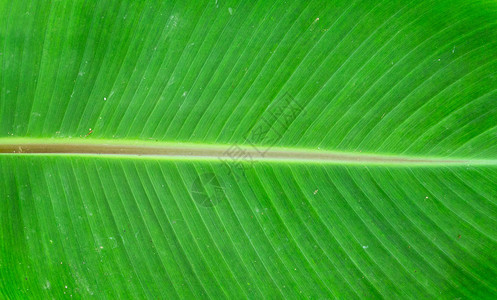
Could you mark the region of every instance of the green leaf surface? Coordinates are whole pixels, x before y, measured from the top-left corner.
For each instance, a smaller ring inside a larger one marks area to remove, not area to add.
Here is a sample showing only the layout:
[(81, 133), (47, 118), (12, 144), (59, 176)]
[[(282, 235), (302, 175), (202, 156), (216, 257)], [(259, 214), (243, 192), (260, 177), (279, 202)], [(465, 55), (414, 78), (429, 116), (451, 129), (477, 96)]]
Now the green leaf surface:
[(496, 1), (220, 1), (0, 1), (0, 260), (0, 299), (49, 298), (209, 298), (426, 299), (492, 299), (497, 297), (497, 9)]

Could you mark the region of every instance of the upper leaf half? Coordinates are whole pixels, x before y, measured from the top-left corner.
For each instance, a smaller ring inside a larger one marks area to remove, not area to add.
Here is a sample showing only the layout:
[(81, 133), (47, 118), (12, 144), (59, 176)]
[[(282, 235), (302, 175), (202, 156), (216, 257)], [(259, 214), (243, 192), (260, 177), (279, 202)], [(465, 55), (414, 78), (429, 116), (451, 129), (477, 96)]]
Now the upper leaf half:
[[(92, 133), (88, 138), (156, 140), (170, 142), (192, 142), (208, 144), (251, 143), (287, 147), (432, 156), (497, 158), (497, 104), (496, 100), (497, 8), (495, 1), (275, 1), (195, 1), (190, 3), (162, 1), (0, 1), (0, 53), (0, 136), (76, 138)], [(300, 109), (290, 112), (295, 105)]]

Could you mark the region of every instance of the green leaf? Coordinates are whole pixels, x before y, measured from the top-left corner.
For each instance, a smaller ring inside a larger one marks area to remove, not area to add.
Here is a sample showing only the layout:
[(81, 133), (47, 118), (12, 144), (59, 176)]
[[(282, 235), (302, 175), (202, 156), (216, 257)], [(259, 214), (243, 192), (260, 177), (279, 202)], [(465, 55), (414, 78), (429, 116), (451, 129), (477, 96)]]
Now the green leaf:
[(224, 1), (14, 1), (0, 0), (0, 227), (0, 299), (79, 297), (83, 298), (350, 298), (472, 298), (491, 299), (497, 297), (497, 22), (496, 1)]

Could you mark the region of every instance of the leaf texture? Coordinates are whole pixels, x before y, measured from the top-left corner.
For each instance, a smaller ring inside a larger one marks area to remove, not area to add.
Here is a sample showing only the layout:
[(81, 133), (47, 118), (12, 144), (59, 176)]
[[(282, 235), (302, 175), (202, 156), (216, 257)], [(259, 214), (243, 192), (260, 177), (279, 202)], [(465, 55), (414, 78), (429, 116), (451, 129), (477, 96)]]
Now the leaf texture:
[[(491, 299), (497, 297), (497, 84), (497, 4), (493, 1), (216, 1), (0, 1), (0, 122), (0, 151), (0, 172), (0, 298), (198, 298), (284, 298)], [(137, 145), (156, 147), (156, 154), (138, 150), (131, 155), (106, 155), (109, 143), (125, 152)], [(173, 155), (158, 153), (171, 145), (187, 145), (193, 150)], [(54, 153), (57, 142), (76, 149), (82, 145), (79, 153)], [(47, 153), (25, 153), (30, 144), (46, 145)], [(303, 159), (314, 153), (349, 159)], [(212, 155), (211, 148), (225, 150)]]

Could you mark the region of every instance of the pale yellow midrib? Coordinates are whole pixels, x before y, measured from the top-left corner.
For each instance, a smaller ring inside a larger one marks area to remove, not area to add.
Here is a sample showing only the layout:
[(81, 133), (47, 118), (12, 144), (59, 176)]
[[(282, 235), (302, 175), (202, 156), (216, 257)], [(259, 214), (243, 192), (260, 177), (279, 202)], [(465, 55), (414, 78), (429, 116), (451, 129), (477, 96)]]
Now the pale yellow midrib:
[(444, 165), (497, 164), (495, 160), (454, 159), (430, 157), (417, 157), (338, 152), (302, 149), (283, 148), (253, 147), (230, 145), (177, 144), (157, 143), (144, 142), (139, 144), (135, 143), (120, 144), (115, 142), (103, 142), (87, 141), (70, 142), (57, 140), (45, 143), (41, 143), (35, 139), (31, 142), (26, 142), (26, 138), (18, 142), (8, 143), (8, 140), (4, 139), (0, 141), (0, 151), (3, 155), (14, 154), (18, 155), (37, 154), (91, 155), (103, 155), (148, 156), (194, 158), (251, 161), (273, 161), (277, 160), (286, 161), (300, 161), (343, 162), (363, 164), (397, 164), (420, 165), (433, 164)]

